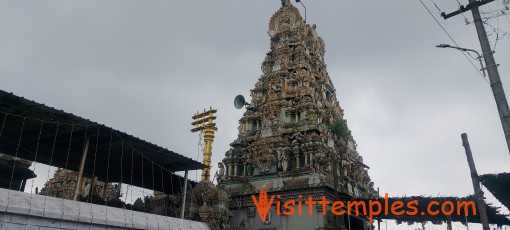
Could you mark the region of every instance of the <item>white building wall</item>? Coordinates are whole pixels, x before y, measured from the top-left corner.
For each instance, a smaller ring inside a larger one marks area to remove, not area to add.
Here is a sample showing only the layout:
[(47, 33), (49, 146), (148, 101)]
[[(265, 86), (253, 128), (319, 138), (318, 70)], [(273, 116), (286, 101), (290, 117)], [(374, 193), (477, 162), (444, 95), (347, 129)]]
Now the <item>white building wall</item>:
[(69, 200), (32, 194), (4, 189), (0, 189), (0, 230), (33, 229), (49, 230), (50, 229), (89, 229), (93, 230), (100, 229), (177, 229), (206, 230), (210, 229), (206, 225), (200, 222), (191, 221), (122, 209)]

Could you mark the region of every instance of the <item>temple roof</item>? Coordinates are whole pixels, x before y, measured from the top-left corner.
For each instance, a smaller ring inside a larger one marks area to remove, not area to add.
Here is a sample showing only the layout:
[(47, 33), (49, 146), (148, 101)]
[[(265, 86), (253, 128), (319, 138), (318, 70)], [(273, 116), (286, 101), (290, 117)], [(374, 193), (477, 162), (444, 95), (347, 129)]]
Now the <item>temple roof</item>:
[(491, 174), (481, 175), (480, 178), (482, 183), (499, 201), (509, 209), (510, 209), (510, 173), (501, 173), (499, 174)]
[[(391, 214), (391, 211), (387, 216), (383, 213), (374, 218), (379, 219), (392, 219), (398, 222), (417, 223), (430, 221), (434, 223), (440, 224), (446, 221), (448, 217), (441, 213), (437, 215), (428, 214), (427, 209), (428, 204), (433, 201), (437, 201), (443, 203), (448, 201), (455, 204), (459, 201), (465, 201), (469, 202), (472, 201), (476, 203), (476, 198), (472, 196), (462, 197), (436, 197), (414, 196), (410, 196), (408, 197), (392, 197), (388, 198), (389, 208), (395, 201), (401, 201), (405, 203), (414, 200), (418, 201), (417, 209), (420, 214), (416, 215), (399, 215)], [(506, 215), (500, 213), (499, 208), (487, 203), (486, 205), (488, 220), (490, 224), (495, 224), (500, 226), (505, 225), (510, 225), (510, 221)], [(463, 211), (461, 211), (459, 216), (455, 211), (450, 217), (452, 222), (457, 222), (466, 223), (466, 221), (470, 223), (480, 223), (479, 212), (476, 216), (471, 213), (466, 217)], [(384, 204), (384, 198), (379, 198), (379, 201)]]
[(184, 180), (173, 172), (179, 171), (203, 169), (205, 165), (167, 149), (112, 128), (48, 106), (0, 90), (0, 119), (3, 128), (0, 134), (0, 152), (9, 155), (57, 167), (78, 171), (85, 143), (85, 137), (91, 138), (85, 166), (84, 174), (98, 176), (102, 181), (108, 178), (108, 182), (121, 182), (159, 191), (165, 190), (167, 193), (179, 189)]

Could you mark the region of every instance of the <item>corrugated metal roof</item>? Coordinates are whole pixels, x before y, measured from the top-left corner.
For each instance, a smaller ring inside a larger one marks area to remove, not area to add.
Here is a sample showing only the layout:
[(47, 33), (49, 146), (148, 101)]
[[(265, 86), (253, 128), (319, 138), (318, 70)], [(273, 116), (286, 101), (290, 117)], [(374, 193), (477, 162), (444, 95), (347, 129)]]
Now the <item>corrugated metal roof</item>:
[(480, 178), (482, 183), (498, 200), (510, 210), (510, 173), (501, 173), (497, 174), (491, 174), (481, 175)]
[(203, 169), (205, 165), (169, 150), (125, 133), (106, 126), (54, 108), (0, 90), (0, 132), (0, 152), (10, 155), (58, 167), (78, 171), (85, 143), (86, 138), (90, 139), (89, 149), (86, 161), (84, 173), (88, 175), (94, 175), (112, 182), (121, 182), (159, 191), (165, 190), (166, 194), (179, 188), (183, 181), (181, 177), (172, 173), (178, 171)]
[[(442, 213), (436, 215), (432, 215), (427, 212), (428, 205), (433, 201), (441, 203), (448, 201), (456, 205), (458, 201), (471, 201), (475, 202), (478, 208), (477, 200), (473, 195), (465, 197), (455, 197), (451, 196), (447, 197), (428, 197), (420, 196), (398, 197), (392, 197), (388, 198), (388, 206), (391, 207), (394, 202), (401, 201), (407, 204), (407, 202), (415, 200), (418, 201), (417, 207), (418, 215), (396, 215), (389, 212), (387, 216), (383, 213), (373, 218), (380, 219), (392, 219), (399, 222), (416, 223), (431, 221), (431, 222), (439, 224), (446, 222), (448, 217)], [(490, 204), (486, 204), (486, 207), (489, 224), (495, 224), (500, 226), (505, 225), (510, 226), (510, 221), (506, 215), (500, 213), (499, 208), (495, 207)], [(481, 221), (477, 208), (477, 216), (473, 215), (470, 210), (467, 217), (464, 214), (463, 208), (458, 216), (457, 212), (457, 206), (456, 206), (451, 216), (450, 215), (451, 221), (456, 222), (466, 223), (466, 221), (470, 223), (480, 223)], [(384, 198), (378, 199), (383, 205), (385, 201)], [(434, 211), (438, 210), (441, 207), (435, 206)], [(406, 210), (405, 207), (399, 210)]]

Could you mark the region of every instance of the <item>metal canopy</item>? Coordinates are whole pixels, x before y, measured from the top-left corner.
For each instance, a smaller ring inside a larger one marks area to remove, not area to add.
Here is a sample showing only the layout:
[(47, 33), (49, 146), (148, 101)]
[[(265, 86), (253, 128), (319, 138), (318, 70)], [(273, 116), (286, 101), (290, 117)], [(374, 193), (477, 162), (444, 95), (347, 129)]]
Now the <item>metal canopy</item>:
[(504, 205), (509, 209), (510, 209), (510, 173), (501, 173), (499, 174), (490, 174), (482, 175), (480, 176), (482, 184)]
[[(388, 200), (389, 207), (391, 207), (394, 202), (399, 201), (406, 203), (414, 200), (418, 201), (418, 205), (416, 206), (418, 213), (417, 215), (396, 215), (391, 213), (391, 212), (386, 215), (384, 212), (373, 218), (378, 219), (392, 219), (399, 222), (416, 223), (431, 221), (431, 222), (439, 224), (446, 221), (448, 217), (441, 213), (433, 215), (427, 212), (427, 207), (430, 202), (435, 201), (442, 203), (448, 201), (455, 204), (459, 201), (471, 201), (476, 203), (476, 198), (471, 195), (466, 197), (427, 197), (421, 196), (399, 197), (389, 197)], [(501, 226), (505, 225), (510, 226), (510, 221), (506, 215), (500, 213), (499, 207), (495, 207), (490, 204), (486, 204), (486, 207), (489, 223)], [(466, 218), (463, 208), (459, 215), (456, 210), (450, 217), (452, 222), (471, 223), (480, 223), (479, 211), (477, 206), (477, 215), (475, 216), (471, 212)], [(378, 200), (383, 205), (385, 201), (384, 198), (379, 198)], [(436, 211), (438, 207), (434, 207)]]
[(0, 90), (0, 153), (75, 171), (79, 170), (80, 162), (87, 137), (89, 141), (89, 147), (84, 171), (84, 175), (89, 177), (93, 175), (110, 182), (120, 182), (167, 193), (173, 193), (181, 190), (184, 179), (173, 173), (178, 171), (203, 169), (205, 165), (166, 149), (101, 124), (26, 99), (4, 91)]

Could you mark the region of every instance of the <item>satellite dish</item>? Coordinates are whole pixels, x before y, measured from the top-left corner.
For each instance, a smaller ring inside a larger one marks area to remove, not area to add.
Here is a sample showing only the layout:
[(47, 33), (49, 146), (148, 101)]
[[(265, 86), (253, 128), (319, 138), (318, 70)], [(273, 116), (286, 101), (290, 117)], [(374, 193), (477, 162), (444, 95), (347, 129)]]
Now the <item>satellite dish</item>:
[(240, 95), (237, 96), (236, 96), (234, 100), (234, 104), (235, 108), (240, 109), (244, 106), (250, 104), (246, 103), (244, 96)]

